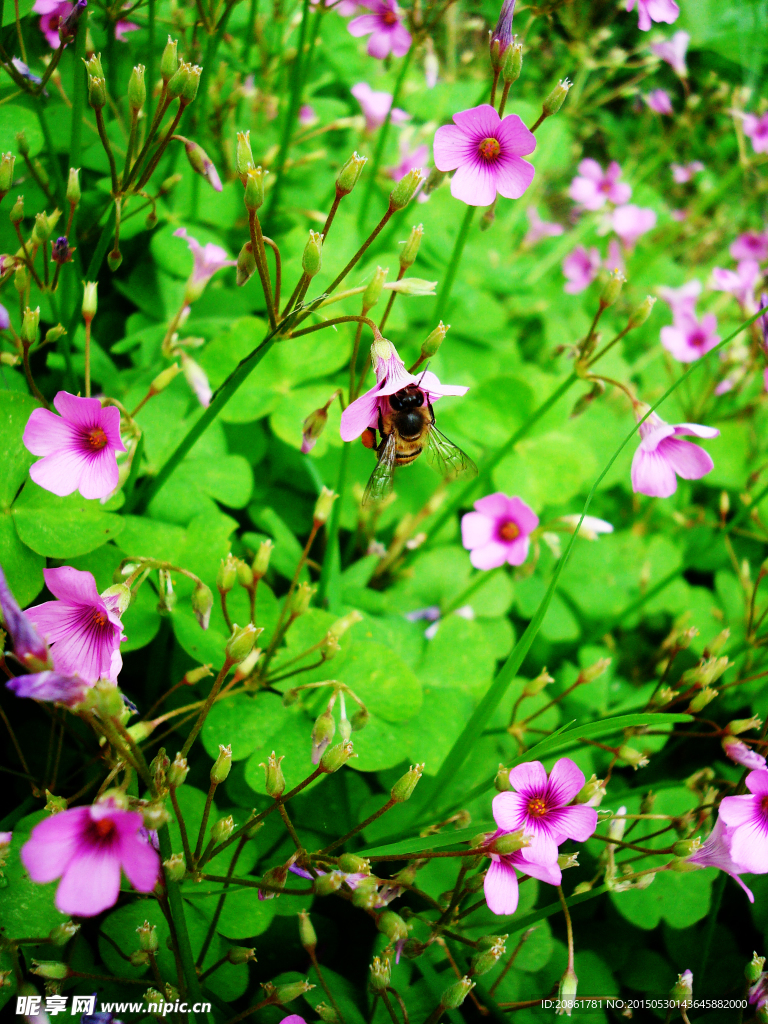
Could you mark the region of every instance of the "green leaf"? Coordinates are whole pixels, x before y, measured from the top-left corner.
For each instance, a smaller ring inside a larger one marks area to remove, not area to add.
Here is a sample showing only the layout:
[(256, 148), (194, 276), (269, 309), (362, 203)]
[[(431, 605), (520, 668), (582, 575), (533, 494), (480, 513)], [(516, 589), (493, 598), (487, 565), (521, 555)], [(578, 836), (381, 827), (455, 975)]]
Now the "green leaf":
[(112, 513), (104, 512), (99, 500), (88, 501), (76, 493), (64, 498), (51, 494), (29, 479), (12, 507), (12, 514), (19, 537), (25, 544), (40, 555), (64, 559), (90, 552), (116, 537), (122, 532), (124, 525), (122, 517)]
[(219, 744), (231, 744), (233, 761), (241, 760), (247, 757), (258, 747), (268, 743), (284, 724), (285, 714), (281, 699), (273, 693), (262, 693), (252, 694), (236, 694), (215, 703), (207, 718), (201, 734), (206, 751), (214, 759), (218, 754)]
[[(4, 7), (2, 23), (3, 28), (16, 22), (16, 8), (13, 3), (9, 3)], [(24, 18), (32, 11), (34, 4), (34, 0), (18, 0), (18, 12), (19, 18)], [(16, 128), (17, 132), (20, 129)]]
[(44, 584), (42, 571), (45, 565), (45, 558), (24, 545), (19, 538), (10, 515), (4, 514), (0, 510), (0, 564), (10, 587), (21, 607), (27, 606), (41, 590)]
[(39, 811), (22, 819), (14, 826), (13, 835), (3, 873), (6, 883), (0, 890), (0, 918), (3, 936), (8, 939), (17, 939), (36, 936), (47, 936), (51, 930), (69, 918), (56, 909), (54, 901), (58, 880), (44, 885), (31, 881), (20, 859), (20, 850), (29, 839), (32, 828), (39, 822), (50, 817), (46, 811)]
[(339, 672), (340, 677), (360, 698), (371, 713), (388, 722), (399, 722), (409, 718), (418, 712), (422, 703), (422, 692), (419, 680), (413, 671), (392, 649), (374, 641), (355, 640), (350, 646)]
[(40, 402), (30, 396), (21, 393), (9, 391), (0, 391), (0, 464), (4, 468), (0, 477), (0, 509), (6, 509), (11, 505), (19, 489), (27, 477), (30, 466), (37, 460), (23, 444), (22, 438), (26, 424), (32, 412), (40, 406)]

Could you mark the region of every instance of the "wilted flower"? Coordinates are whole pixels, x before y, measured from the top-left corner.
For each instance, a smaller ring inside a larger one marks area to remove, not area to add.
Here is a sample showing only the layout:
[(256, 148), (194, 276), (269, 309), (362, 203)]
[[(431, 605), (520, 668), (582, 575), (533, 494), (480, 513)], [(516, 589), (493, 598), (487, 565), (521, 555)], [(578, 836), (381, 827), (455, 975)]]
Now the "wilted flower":
[(631, 203), (617, 208), (613, 211), (611, 226), (627, 250), (632, 251), (637, 240), (641, 235), (649, 231), (655, 226), (657, 219), (656, 212), (649, 208), (641, 208)]
[(674, 112), (670, 98), (667, 92), (663, 89), (659, 88), (652, 91), (644, 97), (645, 101), (650, 109), (659, 114), (671, 116)]
[(759, 116), (752, 114), (747, 114), (743, 116), (743, 130), (745, 135), (751, 138), (754, 151), (758, 153), (768, 152), (768, 111)]
[(739, 235), (731, 245), (729, 250), (732, 257), (736, 260), (753, 260), (760, 263), (768, 259), (768, 232), (747, 231)]
[(187, 229), (182, 227), (174, 231), (175, 236), (184, 239), (187, 243), (194, 259), (193, 271), (187, 283), (185, 301), (187, 305), (199, 298), (208, 282), (217, 271), (229, 266), (236, 266), (237, 261), (229, 259), (225, 250), (221, 247), (213, 243), (208, 243), (204, 246), (200, 245), (196, 238), (188, 235)]
[(682, 362), (692, 362), (699, 358), (719, 343), (721, 339), (717, 333), (717, 318), (710, 313), (697, 320), (693, 315), (683, 315), (676, 318), (674, 324), (662, 327), (660, 333), (662, 345), (677, 359)]
[(599, 251), (594, 246), (588, 250), (583, 246), (579, 245), (564, 259), (562, 266), (563, 273), (567, 280), (563, 290), (570, 294), (576, 294), (586, 289), (596, 277), (602, 266), (602, 261)]
[[(597, 541), (599, 534), (608, 534), (613, 532), (614, 528), (612, 524), (601, 519), (591, 516), (584, 516), (579, 533), (579, 535), (590, 541)], [(559, 517), (571, 530), (575, 530), (581, 519), (580, 514), (570, 514)]]
[[(653, 22), (673, 23), (679, 17), (679, 5), (672, 0), (637, 0), (638, 16), (638, 26), (641, 31), (650, 31)], [(626, 0), (625, 9), (630, 12), (635, 8), (635, 0)]]
[(687, 77), (686, 56), (690, 35), (686, 32), (681, 30), (673, 34), (669, 40), (665, 40), (650, 46), (651, 52), (670, 65), (678, 76), (682, 78)]
[(704, 170), (704, 164), (699, 161), (693, 161), (688, 164), (682, 165), (674, 163), (670, 164), (670, 169), (675, 183), (679, 184), (683, 184), (691, 181), (694, 175)]
[(202, 406), (206, 409), (210, 403), (213, 392), (206, 373), (202, 367), (181, 349), (179, 353), (181, 361), (182, 372), (187, 382)]
[[(383, 124), (392, 105), (392, 95), (384, 91), (374, 91), (367, 82), (360, 82), (351, 87), (350, 91), (359, 103), (366, 122), (366, 129), (372, 132)], [(393, 108), (389, 121), (395, 124), (402, 123), (410, 119), (410, 115), (399, 108)]]
[(766, 769), (766, 758), (734, 736), (726, 735), (722, 739), (721, 744), (726, 755), (734, 762), (752, 770)]
[(561, 223), (545, 221), (541, 219), (535, 206), (529, 206), (526, 211), (529, 224), (529, 229), (524, 239), (524, 244), (532, 246), (541, 240), (548, 237), (554, 237), (562, 235), (566, 229)]
[(504, 564), (520, 565), (527, 559), (530, 544), (529, 535), (539, 525), (539, 519), (530, 507), (519, 497), (510, 497), (498, 492), (479, 499), (474, 505), (475, 510), (464, 515), (461, 522), (462, 542), (465, 548), (470, 551), (470, 560), (474, 567), (483, 570), (496, 568)]
[(620, 165), (616, 161), (612, 161), (604, 172), (599, 162), (587, 157), (578, 164), (578, 174), (571, 183), (569, 193), (572, 199), (586, 209), (592, 211), (600, 209), (609, 201), (617, 205), (627, 203), (633, 193), (630, 184), (618, 181), (622, 173)]
[(384, 60), (390, 53), (395, 57), (404, 56), (410, 48), (412, 40), (411, 34), (402, 23), (402, 13), (395, 0), (368, 0), (361, 5), (374, 13), (359, 16), (348, 23), (347, 27), (350, 34), (356, 37), (370, 35), (366, 53), (373, 57)]
[[(709, 454), (697, 445), (680, 439), (681, 435), (691, 435), (703, 438), (710, 438), (720, 435), (718, 429), (696, 424), (669, 425), (653, 412), (639, 427), (642, 440), (633, 458), (631, 471), (632, 487), (635, 492), (662, 498), (670, 497), (677, 490), (677, 476), (686, 479), (700, 479), (713, 469), (714, 464)], [(637, 405), (636, 414), (639, 420), (648, 408)]]

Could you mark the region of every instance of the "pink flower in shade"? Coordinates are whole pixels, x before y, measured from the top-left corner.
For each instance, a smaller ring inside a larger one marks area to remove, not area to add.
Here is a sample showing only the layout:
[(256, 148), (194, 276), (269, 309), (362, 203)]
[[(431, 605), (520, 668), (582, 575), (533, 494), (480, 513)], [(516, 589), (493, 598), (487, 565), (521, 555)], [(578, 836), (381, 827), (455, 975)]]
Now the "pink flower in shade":
[(727, 393), (733, 389), (734, 385), (733, 379), (729, 378), (725, 378), (717, 384), (714, 390), (715, 396), (720, 396)]
[(680, 165), (673, 162), (670, 166), (674, 182), (679, 184), (683, 184), (691, 181), (694, 175), (704, 170), (704, 164), (699, 161), (693, 161), (686, 165)]
[(120, 438), (120, 413), (116, 407), (102, 407), (98, 399), (77, 397), (61, 390), (54, 399), (54, 406), (61, 415), (57, 416), (49, 410), (37, 409), (32, 412), (25, 428), (23, 442), (32, 454), (44, 457), (30, 467), (30, 476), (41, 487), (59, 496), (66, 496), (77, 490), (85, 499), (95, 499), (109, 496), (118, 485), (118, 472), (116, 452), (126, 450)]
[[(366, 121), (366, 127), (367, 131), (373, 131), (383, 124), (392, 104), (392, 95), (386, 92), (373, 90), (368, 83), (362, 82), (353, 86), (350, 91), (359, 103)], [(390, 121), (395, 124), (402, 123), (410, 119), (410, 114), (398, 108), (393, 108)]]
[(483, 105), (453, 114), (454, 124), (441, 126), (435, 134), (434, 145), (435, 166), (442, 171), (456, 171), (451, 180), (451, 192), (454, 197), (472, 206), (487, 206), (493, 202), (497, 193), (506, 198), (519, 199), (531, 184), (534, 176), (534, 166), (521, 158), (536, 149), (536, 139), (516, 114), (508, 115), (502, 120), (491, 105)]
[(60, 42), (58, 29), (60, 24), (72, 11), (73, 5), (65, 0), (35, 0), (32, 10), (42, 15), (39, 24), (41, 30), (52, 49), (58, 49)]
[(723, 798), (720, 805), (719, 814), (730, 833), (730, 850), (732, 858), (742, 871), (760, 874), (768, 872), (768, 770), (762, 769), (748, 773), (745, 783), (751, 794)]
[(475, 510), (464, 515), (461, 522), (462, 540), (463, 546), (470, 551), (470, 560), (475, 569), (486, 570), (496, 568), (504, 564), (521, 565), (527, 558), (530, 544), (529, 535), (539, 525), (539, 519), (530, 507), (518, 497), (510, 497), (498, 492), (479, 499), (474, 505)]
[(555, 222), (543, 221), (540, 217), (535, 206), (529, 206), (526, 212), (529, 224), (529, 229), (524, 239), (524, 244), (532, 246), (545, 238), (560, 236), (564, 233), (565, 229), (562, 224)]
[(702, 290), (702, 285), (700, 281), (694, 279), (677, 288), (662, 286), (657, 289), (660, 298), (669, 305), (675, 319), (682, 317), (694, 317), (696, 301)]
[(732, 857), (731, 848), (733, 829), (726, 827), (722, 818), (719, 814), (714, 826), (708, 838), (698, 850), (686, 858), (686, 862), (702, 868), (713, 867), (723, 871), (729, 875), (738, 883), (748, 896), (750, 902), (754, 902), (754, 896), (747, 886), (743, 883), (739, 876), (745, 869), (736, 863)]
[[(631, 470), (631, 479), (634, 492), (662, 498), (670, 497), (677, 489), (677, 476), (686, 479), (700, 479), (713, 469), (714, 464), (709, 454), (697, 445), (680, 439), (680, 435), (691, 435), (703, 438), (711, 438), (720, 435), (718, 429), (696, 424), (669, 425), (652, 412), (649, 417), (639, 425), (641, 442), (633, 458)], [(639, 419), (648, 408), (639, 406), (636, 412)]]
[(668, 94), (665, 90), (659, 88), (652, 91), (644, 97), (645, 101), (650, 109), (659, 114), (671, 116), (674, 112), (670, 98)]
[(115, 27), (115, 37), (118, 42), (126, 42), (126, 34), (137, 30), (141, 27), (138, 24), (121, 20), (116, 22)]
[(655, 226), (657, 219), (656, 212), (649, 208), (642, 208), (632, 204), (616, 207), (613, 212), (611, 224), (613, 229), (626, 249), (631, 252), (638, 238), (643, 234), (649, 231)]
[(7, 582), (1, 566), (0, 569), (0, 611), (5, 629), (10, 638), (15, 658), (23, 665), (34, 668), (49, 666), (49, 657), (47, 646), (33, 624), (20, 608)]
[(395, 0), (368, 0), (360, 5), (373, 12), (358, 17), (349, 22), (347, 28), (351, 35), (355, 37), (370, 36), (367, 48), (368, 55), (382, 60), (391, 54), (395, 57), (404, 56), (410, 48), (412, 40), (411, 35), (402, 23), (401, 18), (402, 13)]
[(759, 117), (753, 114), (747, 114), (743, 116), (743, 130), (745, 135), (751, 138), (754, 151), (760, 153), (768, 151), (768, 111)]
[(542, 764), (537, 761), (523, 763), (511, 769), (508, 777), (514, 792), (499, 793), (493, 800), (493, 816), (501, 832), (516, 832), (521, 830), (530, 837), (530, 844), (519, 851), (523, 861), (529, 864), (548, 865), (556, 864), (559, 846), (567, 839), (584, 842), (594, 833), (597, 825), (597, 810), (584, 804), (571, 805), (571, 801), (585, 784), (584, 774), (571, 759), (563, 757), (556, 762), (548, 776)]
[(174, 236), (182, 238), (186, 241), (194, 259), (193, 272), (187, 283), (185, 301), (188, 305), (199, 298), (208, 282), (218, 270), (231, 266), (236, 266), (237, 261), (229, 259), (226, 252), (222, 247), (210, 242), (203, 246), (193, 237), (188, 235), (187, 229), (182, 227), (174, 231)]
[[(653, 22), (672, 23), (676, 21), (680, 12), (678, 4), (671, 0), (637, 0), (638, 16), (638, 26), (641, 31), (650, 31)], [(636, 0), (626, 0), (626, 10), (631, 12), (634, 8)]]
[[(519, 890), (516, 869), (522, 873), (553, 885), (560, 885), (562, 880), (562, 872), (556, 860), (545, 864), (527, 860), (522, 856), (526, 848), (510, 855), (491, 854), (491, 863), (484, 880), (484, 895), (489, 909), (496, 915), (513, 915), (518, 907)], [(494, 838), (507, 833), (501, 828), (494, 834)], [(494, 801), (494, 816), (496, 817), (495, 808), (497, 797)]]
[(722, 738), (721, 744), (726, 755), (732, 761), (752, 770), (766, 769), (766, 758), (734, 736), (727, 735)]
[(686, 220), (688, 216), (688, 211), (685, 209), (679, 208), (681, 209), (673, 209), (671, 212), (671, 216), (674, 221), (678, 222), (682, 222)]
[(340, 429), (342, 440), (351, 441), (359, 437), (367, 428), (378, 429), (379, 410), (388, 411), (387, 397), (411, 385), (416, 385), (427, 400), (432, 403), (445, 396), (463, 396), (469, 387), (454, 385), (442, 385), (434, 373), (427, 370), (416, 376), (408, 373), (392, 342), (382, 338), (373, 342), (371, 353), (377, 381), (376, 385), (349, 405), (342, 414)]
[(308, 104), (304, 104), (300, 108), (298, 115), (298, 123), (305, 127), (315, 124), (319, 120), (312, 106)]
[(602, 265), (602, 261), (599, 251), (593, 246), (589, 251), (583, 246), (579, 245), (564, 259), (562, 266), (563, 273), (567, 280), (563, 290), (570, 294), (576, 294), (586, 289), (596, 277)]
[(748, 260), (753, 260), (760, 263), (768, 259), (768, 232), (747, 231), (738, 236), (736, 240), (732, 243), (729, 250), (732, 257), (737, 261)]
[(700, 320), (688, 315), (677, 317), (674, 324), (662, 327), (660, 333), (662, 345), (678, 360), (685, 363), (695, 361), (719, 343), (720, 338), (717, 332), (717, 321), (714, 314), (706, 314)]
[(687, 77), (686, 56), (690, 35), (686, 32), (681, 30), (673, 34), (670, 39), (650, 45), (651, 52), (670, 65), (678, 76), (682, 78)]
[(427, 163), (429, 156), (429, 149), (425, 144), (412, 149), (406, 140), (401, 140), (400, 147), (400, 163), (396, 166), (387, 168), (387, 173), (393, 180), (398, 181), (412, 170), (418, 168), (422, 168)]
[(123, 664), (118, 644), (124, 639), (120, 617), (119, 597), (111, 595), (99, 595), (93, 575), (89, 572), (67, 567), (43, 569), (46, 586), (56, 599), (27, 609), (25, 614), (51, 647), (54, 667), (60, 673), (78, 676), (90, 684), (102, 677), (115, 682)]
[(587, 157), (578, 164), (578, 174), (571, 183), (569, 190), (570, 197), (584, 208), (592, 211), (600, 209), (609, 201), (615, 204), (624, 204), (630, 199), (632, 192), (631, 185), (619, 181), (622, 172), (620, 166), (616, 161), (612, 161), (604, 172), (599, 162)]
[(746, 259), (739, 262), (736, 271), (715, 267), (712, 272), (712, 289), (732, 293), (742, 307), (749, 312), (754, 311), (754, 287), (762, 275), (758, 262), (753, 259)]
[(33, 880), (44, 884), (61, 877), (55, 899), (56, 906), (62, 913), (82, 917), (94, 916), (114, 905), (119, 895), (122, 870), (135, 889), (141, 892), (151, 892), (160, 876), (160, 862), (157, 851), (138, 834), (144, 823), (141, 813), (118, 809), (111, 800), (90, 806), (73, 808), (53, 815), (35, 826), (28, 842), (21, 848), (21, 860)]

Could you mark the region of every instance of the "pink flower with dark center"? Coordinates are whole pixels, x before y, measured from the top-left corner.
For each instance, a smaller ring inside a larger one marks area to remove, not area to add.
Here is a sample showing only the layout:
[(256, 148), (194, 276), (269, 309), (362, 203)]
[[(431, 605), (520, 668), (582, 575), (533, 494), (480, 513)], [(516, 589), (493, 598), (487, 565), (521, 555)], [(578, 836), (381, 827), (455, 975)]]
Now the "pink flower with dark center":
[(655, 211), (649, 208), (642, 208), (632, 204), (616, 207), (613, 212), (611, 224), (613, 229), (626, 249), (631, 252), (634, 248), (637, 239), (643, 234), (649, 231), (655, 226), (657, 219)]
[[(650, 31), (653, 22), (672, 23), (677, 20), (680, 12), (678, 4), (671, 0), (637, 0), (638, 16), (638, 26), (641, 31)], [(626, 9), (629, 13), (634, 9), (636, 0), (626, 0)]]
[(650, 109), (659, 114), (671, 116), (674, 112), (670, 98), (667, 92), (663, 89), (658, 88), (652, 91), (644, 97), (645, 101)]
[(699, 161), (693, 161), (686, 165), (680, 165), (673, 162), (670, 166), (674, 182), (679, 184), (683, 184), (691, 181), (694, 175), (704, 170), (704, 165)]
[(674, 324), (662, 327), (660, 333), (662, 345), (678, 360), (685, 363), (695, 361), (719, 343), (720, 338), (717, 332), (717, 321), (714, 314), (705, 314), (700, 321), (689, 315), (677, 317)]
[(618, 181), (622, 173), (620, 165), (616, 161), (612, 161), (604, 172), (597, 160), (588, 158), (581, 161), (578, 166), (578, 174), (571, 183), (569, 190), (570, 197), (584, 208), (591, 211), (600, 209), (609, 201), (617, 205), (627, 203), (633, 191), (629, 184)]
[(602, 265), (602, 261), (599, 251), (594, 247), (588, 250), (583, 246), (579, 245), (564, 260), (562, 266), (563, 273), (567, 280), (563, 290), (570, 294), (576, 294), (586, 289), (596, 277)]
[(59, 496), (66, 496), (77, 490), (86, 500), (106, 497), (114, 491), (118, 484), (117, 452), (126, 450), (120, 436), (120, 413), (116, 407), (103, 407), (97, 398), (81, 398), (60, 390), (54, 399), (54, 405), (60, 416), (46, 409), (35, 409), (31, 414), (24, 431), (23, 442), (31, 454), (44, 457), (30, 467), (30, 477), (41, 487)]
[(758, 262), (753, 259), (746, 259), (739, 262), (736, 271), (715, 267), (712, 272), (712, 289), (731, 292), (746, 312), (755, 312), (754, 289), (756, 284), (762, 275)]
[(721, 744), (726, 755), (732, 761), (752, 770), (766, 769), (767, 759), (735, 736), (727, 735), (722, 738)]
[(570, 805), (585, 783), (584, 774), (570, 758), (560, 758), (555, 764), (548, 776), (542, 764), (537, 761), (521, 764), (510, 770), (509, 781), (515, 792), (500, 793), (493, 800), (493, 816), (501, 832), (516, 832), (521, 830), (531, 837), (530, 845), (519, 851), (523, 861), (529, 864), (556, 865), (559, 846), (567, 839), (584, 842), (594, 833), (597, 825), (597, 813), (595, 809), (584, 804)]
[(463, 515), (461, 525), (463, 547), (470, 551), (470, 560), (475, 569), (486, 570), (496, 568), (504, 564), (521, 565), (527, 558), (530, 544), (529, 536), (539, 523), (539, 519), (530, 507), (518, 497), (510, 497), (500, 492), (480, 498), (474, 505), (475, 511)]
[[(631, 470), (631, 479), (634, 492), (662, 498), (670, 497), (677, 489), (677, 476), (686, 479), (700, 479), (713, 469), (714, 464), (708, 453), (691, 442), (680, 440), (680, 435), (691, 435), (703, 438), (711, 438), (720, 435), (718, 429), (696, 424), (668, 425), (654, 412), (638, 426), (642, 440), (633, 458)], [(639, 420), (648, 408), (638, 404), (636, 414)]]
[(749, 114), (743, 116), (743, 130), (745, 135), (751, 138), (754, 151), (758, 153), (768, 152), (768, 111), (760, 116)]
[(192, 274), (187, 283), (185, 301), (188, 305), (199, 298), (208, 282), (215, 273), (221, 269), (231, 266), (236, 266), (237, 261), (229, 259), (226, 252), (222, 247), (210, 242), (203, 246), (193, 237), (188, 235), (187, 229), (182, 227), (174, 231), (174, 236), (182, 238), (186, 241), (193, 256), (194, 261)]
[(768, 259), (768, 232), (747, 231), (738, 236), (736, 240), (732, 243), (729, 250), (732, 257), (737, 261), (748, 260), (753, 260), (760, 263)]
[(718, 814), (730, 831), (730, 850), (733, 860), (742, 871), (760, 874), (768, 872), (768, 770), (762, 769), (748, 773), (745, 783), (751, 795), (741, 795), (722, 798)]
[(391, 52), (394, 57), (404, 56), (410, 48), (412, 40), (411, 34), (401, 22), (402, 13), (395, 0), (368, 0), (360, 5), (373, 12), (353, 19), (347, 26), (349, 33), (355, 37), (370, 36), (366, 52), (372, 57), (384, 60)]
[(526, 212), (529, 224), (529, 229), (524, 239), (524, 244), (531, 246), (535, 245), (544, 238), (560, 236), (564, 233), (565, 229), (561, 223), (545, 221), (541, 219), (535, 206), (529, 206)]
[(516, 114), (508, 115), (502, 120), (491, 105), (483, 105), (453, 114), (454, 124), (438, 128), (434, 141), (434, 157), (436, 167), (443, 172), (456, 171), (451, 180), (451, 194), (470, 206), (486, 206), (491, 204), (498, 194), (511, 199), (520, 198), (531, 184), (534, 176), (534, 166), (521, 158), (535, 151), (536, 139)]
[(58, 49), (60, 42), (58, 29), (60, 24), (72, 11), (73, 5), (65, 0), (35, 0), (32, 10), (42, 15), (39, 25), (41, 31), (45, 36), (51, 48)]
[(690, 37), (688, 33), (682, 30), (673, 34), (670, 39), (650, 45), (651, 52), (670, 65), (678, 76), (682, 78), (687, 77), (686, 55)]
[(468, 390), (468, 386), (442, 385), (434, 373), (427, 370), (416, 376), (408, 373), (394, 346), (386, 339), (381, 338), (374, 341), (370, 352), (377, 380), (376, 385), (349, 405), (342, 414), (340, 429), (342, 440), (351, 441), (360, 436), (367, 428), (378, 429), (379, 410), (388, 411), (387, 397), (411, 385), (416, 385), (424, 396), (425, 400), (433, 403), (443, 396), (463, 396)]
[[(560, 885), (562, 881), (562, 872), (556, 860), (551, 863), (544, 864), (524, 859), (522, 850), (515, 853), (506, 855), (491, 853), (491, 863), (484, 880), (484, 894), (489, 910), (498, 915), (510, 915), (515, 913), (518, 905), (519, 889), (516, 871), (552, 885)], [(506, 834), (505, 830), (499, 828), (493, 838)]]
[(675, 320), (681, 317), (695, 317), (695, 311), (696, 301), (702, 290), (702, 285), (700, 281), (693, 279), (680, 287), (676, 288), (662, 286), (657, 289), (660, 298), (670, 306)]
[(121, 869), (135, 889), (141, 892), (151, 892), (160, 874), (160, 859), (153, 847), (138, 835), (144, 821), (141, 813), (118, 809), (110, 799), (102, 803), (62, 811), (42, 821), (33, 828), (29, 841), (21, 848), (21, 860), (33, 880), (45, 884), (61, 877), (55, 899), (56, 906), (62, 913), (83, 917), (93, 916), (114, 905), (119, 897)]
[(722, 818), (719, 814), (711, 833), (703, 845), (686, 859), (687, 862), (702, 868), (713, 867), (723, 871), (732, 877), (746, 893), (751, 903), (755, 901), (752, 891), (740, 880), (739, 873), (747, 870), (734, 861), (731, 851), (731, 846), (733, 830), (725, 826)]
[(99, 595), (93, 574), (70, 567), (43, 569), (46, 585), (57, 600), (33, 606), (24, 613), (51, 647), (54, 667), (58, 672), (68, 675), (77, 675), (91, 685), (101, 677), (115, 682), (123, 664), (118, 645), (124, 638), (120, 616), (120, 602), (117, 596)]
[[(392, 104), (392, 95), (386, 92), (373, 90), (368, 83), (362, 82), (353, 86), (350, 91), (359, 103), (366, 121), (366, 130), (373, 131), (383, 124)], [(393, 108), (390, 119), (391, 123), (399, 124), (409, 120), (411, 115), (398, 108)]]

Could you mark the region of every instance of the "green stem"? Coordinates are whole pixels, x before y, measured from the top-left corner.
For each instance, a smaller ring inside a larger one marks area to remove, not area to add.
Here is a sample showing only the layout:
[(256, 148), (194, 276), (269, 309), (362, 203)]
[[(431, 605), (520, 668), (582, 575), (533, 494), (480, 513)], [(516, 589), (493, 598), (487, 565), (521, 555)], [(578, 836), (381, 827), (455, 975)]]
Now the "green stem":
[(726, 883), (726, 873), (720, 872), (714, 883), (712, 890), (711, 904), (702, 945), (701, 958), (698, 973), (698, 978), (704, 978), (711, 948), (718, 915)]
[(349, 459), (350, 443), (345, 443), (342, 449), (336, 491), (339, 497), (334, 503), (327, 532), (326, 550), (318, 586), (318, 604), (322, 606), (326, 604), (332, 612), (338, 610), (340, 605), (339, 578), (341, 566), (340, 551), (338, 540), (340, 526), (341, 508), (344, 501)]
[(250, 4), (245, 36), (245, 46), (242, 57), (242, 60), (247, 69), (250, 56), (250, 52), (253, 41), (255, 27), (255, 23), (258, 12), (258, 0), (250, 0)]
[(471, 224), (477, 207), (468, 206), (457, 237), (454, 246), (447, 269), (444, 281), (438, 296), (436, 310), (434, 319), (439, 322), (444, 316), (449, 301), (452, 288), (459, 267)]
[(112, 150), (106, 131), (103, 115), (103, 110), (97, 107), (94, 111), (97, 124), (98, 133), (109, 162), (113, 196), (117, 196), (118, 192), (118, 185), (116, 164)]
[(148, 48), (147, 58), (147, 81), (149, 85), (147, 93), (146, 119), (151, 124), (153, 113), (153, 92), (155, 80), (155, 6), (156, 0), (148, 0), (148, 40), (147, 44)]
[(49, 162), (52, 169), (55, 182), (55, 192), (58, 203), (64, 208), (66, 188), (48, 124), (45, 116), (42, 97), (34, 95), (34, 106), (43, 136), (46, 150), (50, 158)]
[(224, 663), (199, 714), (197, 719), (184, 744), (181, 751), (181, 756), (186, 757), (202, 727), (221, 687), (233, 663), (227, 658)]

